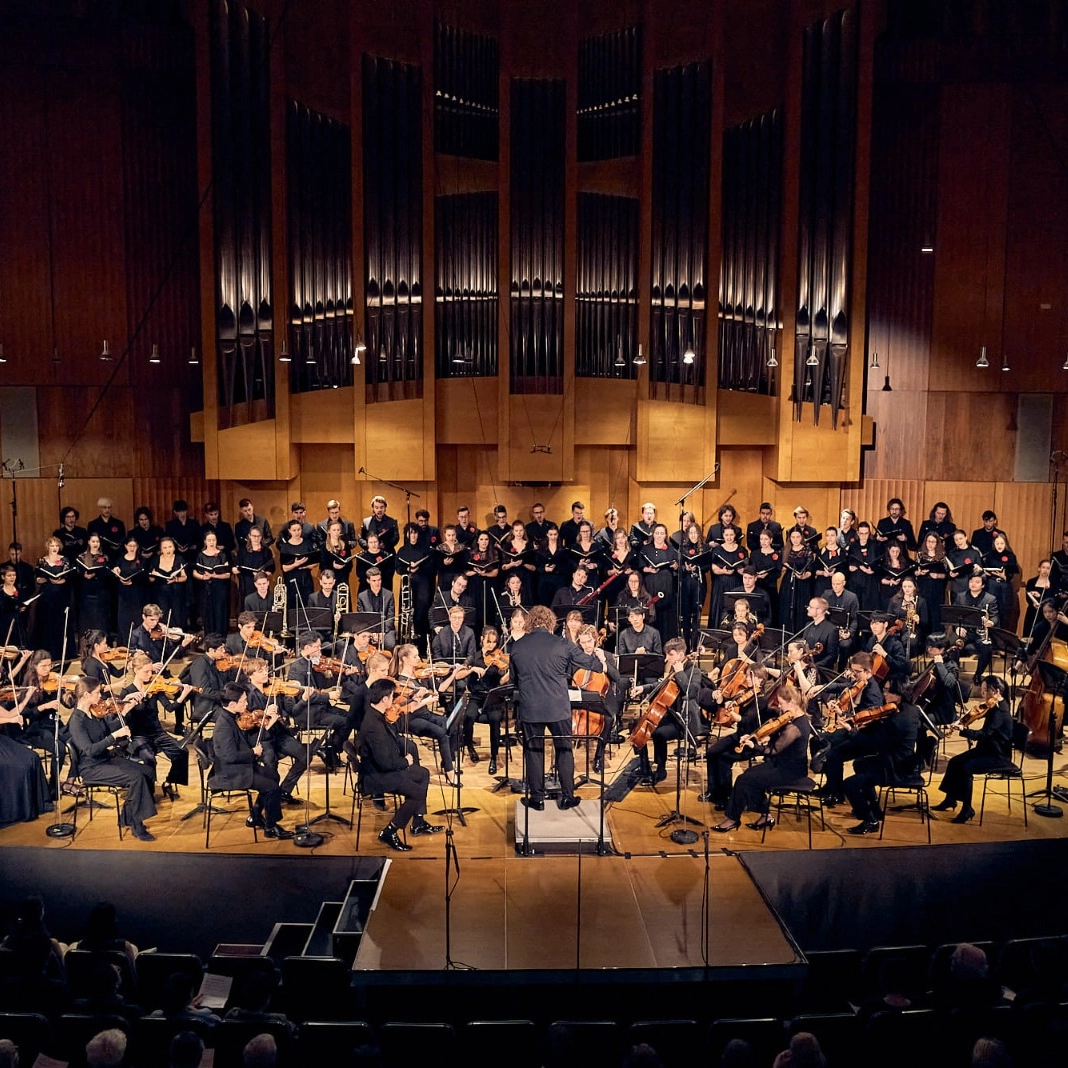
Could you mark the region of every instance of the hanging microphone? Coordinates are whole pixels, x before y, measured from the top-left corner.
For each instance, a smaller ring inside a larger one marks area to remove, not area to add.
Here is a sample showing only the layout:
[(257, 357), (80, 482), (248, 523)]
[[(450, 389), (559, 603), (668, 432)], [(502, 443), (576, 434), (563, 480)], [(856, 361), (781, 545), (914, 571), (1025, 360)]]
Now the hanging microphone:
[(64, 466), (61, 462), (59, 465), (58, 480), (58, 488), (60, 489), (64, 488), (65, 481), (64, 476)]
[(358, 473), (362, 474), (366, 474), (365, 468), (361, 466), (358, 471)]

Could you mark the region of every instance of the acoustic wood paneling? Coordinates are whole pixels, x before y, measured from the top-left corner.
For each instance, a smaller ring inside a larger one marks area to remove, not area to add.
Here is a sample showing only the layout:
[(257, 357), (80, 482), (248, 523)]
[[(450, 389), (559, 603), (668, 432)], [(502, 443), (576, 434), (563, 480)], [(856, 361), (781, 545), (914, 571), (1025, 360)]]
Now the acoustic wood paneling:
[[(925, 497), (925, 484), (920, 480), (868, 479), (859, 487), (841, 487), (841, 509), (848, 508), (855, 512), (859, 521), (866, 520), (874, 525), (887, 514), (886, 502), (895, 497), (903, 501), (906, 515), (917, 532), (923, 520), (927, 518), (930, 508)], [(828, 517), (825, 525), (837, 525), (837, 517)]]
[(928, 400), (928, 425), (939, 430), (930, 435), (925, 451), (928, 478), (937, 476), (950, 480), (1011, 480), (1014, 466), (1016, 402), (1013, 394), (983, 394), (956, 392), (930, 392)]
[[(880, 389), (869, 390), (865, 403), (866, 414), (875, 421), (875, 448), (863, 450), (862, 457), (865, 478), (878, 478), (889, 471), (901, 478), (921, 479), (929, 472), (928, 453), (938, 445), (928, 437), (928, 396), (926, 390), (903, 390), (894, 386), (891, 392), (884, 392)], [(877, 372), (869, 371), (869, 385)]]
[(989, 505), (998, 515), (999, 527), (1006, 531), (1011, 545), (1017, 556), (1025, 580), (1037, 573), (1037, 562), (1048, 555), (1053, 548), (1060, 549), (1060, 526), (1051, 527), (1051, 488), (1048, 484), (1000, 482), (994, 487), (993, 503)]

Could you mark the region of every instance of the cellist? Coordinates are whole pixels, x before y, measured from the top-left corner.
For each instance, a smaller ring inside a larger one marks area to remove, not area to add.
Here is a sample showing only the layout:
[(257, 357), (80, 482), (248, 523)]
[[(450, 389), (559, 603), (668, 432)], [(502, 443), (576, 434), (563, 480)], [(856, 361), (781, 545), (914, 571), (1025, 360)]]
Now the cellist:
[[(677, 695), (666, 709), (658, 709), (661, 718), (651, 733), (654, 753), (655, 773), (651, 770), (646, 746), (635, 746), (643, 779), (655, 784), (666, 779), (667, 745), (669, 741), (683, 739), (687, 742), (700, 731), (700, 716), (698, 699), (702, 674), (696, 664), (687, 657), (685, 640), (673, 637), (664, 644), (664, 652), (667, 671), (665, 679), (648, 684), (631, 687), (630, 698), (637, 699), (654, 694), (653, 701), (643, 717), (649, 716), (656, 704), (655, 697), (672, 680), (677, 688)], [(637, 728), (631, 740), (640, 732)]]

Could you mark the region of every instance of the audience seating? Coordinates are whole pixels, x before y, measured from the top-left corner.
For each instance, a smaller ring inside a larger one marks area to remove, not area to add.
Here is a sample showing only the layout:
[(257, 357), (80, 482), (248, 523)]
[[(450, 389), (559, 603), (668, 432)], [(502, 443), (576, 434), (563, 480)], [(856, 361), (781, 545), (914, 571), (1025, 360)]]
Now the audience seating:
[(886, 961), (891, 959), (902, 964), (908, 975), (909, 993), (921, 993), (927, 989), (926, 978), (931, 953), (926, 945), (910, 945), (908, 946), (873, 947), (865, 955), (862, 962), (860, 1000), (881, 993), (880, 975)]
[(32, 1065), (38, 1055), (45, 1047), (52, 1032), (52, 1028), (47, 1017), (37, 1013), (22, 1013), (0, 1012), (0, 1038), (6, 1038), (14, 1042), (19, 1047), (21, 1064)]
[(170, 975), (180, 973), (188, 977), (194, 994), (199, 990), (204, 975), (204, 967), (199, 957), (194, 954), (158, 952), (140, 952), (136, 959), (139, 996), (139, 1003), (148, 1011), (161, 1007), (163, 993)]
[(298, 1023), (309, 1019), (328, 1020), (351, 1019), (351, 968), (342, 959), (290, 956), (283, 959), (281, 967), (282, 979), (281, 993), (283, 1006), (288, 1017)]
[(707, 1034), (708, 1059), (710, 1064), (717, 1064), (727, 1043), (735, 1039), (742, 1039), (749, 1044), (753, 1052), (755, 1065), (770, 1065), (778, 1052), (785, 1048), (786, 1040), (783, 1020), (773, 1018), (717, 1019), (709, 1026)]
[(509, 1068), (539, 1068), (542, 1062), (539, 1056), (539, 1032), (532, 1020), (477, 1020), (468, 1022), (463, 1029), (462, 1044), (464, 1062), (470, 1065), (487, 1065), (506, 1059)]
[(380, 1046), (384, 1068), (409, 1068), (416, 1064), (432, 1064), (439, 1068), (458, 1068), (461, 1063), (460, 1052), (455, 1029), (448, 1023), (426, 1023), (397, 1022), (384, 1024), (379, 1030)]
[(331, 1065), (344, 1065), (348, 1063), (352, 1053), (356, 1048), (376, 1045), (373, 1029), (366, 1022), (346, 1020), (342, 1021), (312, 1021), (302, 1024), (299, 1045), (300, 1058), (303, 1064), (310, 1066)]
[(689, 1068), (693, 1063), (693, 1052), (700, 1048), (701, 1032), (698, 1021), (690, 1019), (678, 1020), (638, 1021), (631, 1024), (626, 1033), (626, 1046), (632, 1046), (645, 1043), (656, 1050), (665, 1068)]
[(138, 977), (132, 966), (126, 953), (121, 950), (109, 950), (101, 952), (82, 949), (69, 949), (64, 958), (68, 984), (72, 999), (85, 998), (93, 993), (93, 973), (100, 961), (104, 960), (119, 968), (121, 979), (120, 991), (128, 1000), (137, 1003), (139, 994)]

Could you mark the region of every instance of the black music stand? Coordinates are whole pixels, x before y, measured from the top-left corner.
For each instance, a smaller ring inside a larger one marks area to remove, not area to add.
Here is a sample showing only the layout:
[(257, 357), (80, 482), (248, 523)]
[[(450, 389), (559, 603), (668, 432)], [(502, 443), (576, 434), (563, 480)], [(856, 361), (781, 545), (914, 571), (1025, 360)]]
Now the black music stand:
[(1036, 814), (1049, 818), (1061, 818), (1064, 810), (1052, 803), (1055, 796), (1053, 785), (1053, 761), (1056, 744), (1056, 733), (1057, 721), (1055, 713), (1056, 700), (1060, 698), (1062, 705), (1062, 721), (1068, 692), (1068, 672), (1049, 662), (1040, 660), (1035, 665), (1035, 669), (1039, 674), (1051, 697), (1048, 725), (1047, 773), (1045, 789), (1027, 796), (1032, 797), (1037, 796), (1046, 798), (1044, 803), (1035, 804), (1034, 809)]
[(733, 639), (730, 631), (716, 628), (717, 629), (700, 629), (698, 643), (706, 653), (716, 653), (720, 651), (725, 643)]
[(504, 750), (504, 776), (496, 776), (497, 782), (490, 792), (496, 793), (508, 787), (513, 793), (524, 793), (524, 784), (522, 779), (511, 779), (510, 774), (510, 750), (519, 740), (517, 734), (507, 734), (509, 713), (512, 712), (512, 720), (514, 725), (514, 685), (506, 684), (488, 690), (483, 703), (484, 710), (491, 702), (501, 702), (504, 706), (501, 723), (500, 743)]
[(944, 627), (963, 628), (970, 631), (978, 631), (981, 627), (983, 615), (979, 609), (966, 606), (953, 605), (941, 606), (941, 617)]
[(1010, 659), (1014, 659), (1016, 653), (1023, 644), (1020, 638), (1013, 632), (993, 626), (990, 630), (990, 637), (992, 641), (995, 655), (1001, 654), (1002, 660), (1002, 675), (1008, 675)]
[[(767, 603), (767, 597), (759, 598), (755, 590), (751, 595), (743, 589), (738, 589), (724, 592), (722, 597), (724, 612), (728, 622), (728, 630), (733, 628), (735, 605), (739, 600), (746, 600), (752, 610), (754, 600), (762, 600)], [(716, 621), (717, 629), (721, 621)], [(752, 613), (753, 617), (757, 618), (756, 613)]]
[(462, 607), (464, 611), (464, 625), (473, 629), (476, 618), (475, 607), (464, 605), (455, 605), (446, 607), (439, 605), (430, 607), (429, 616), (430, 628), (435, 631), (449, 625), (449, 612), (452, 607)]
[[(571, 703), (572, 711), (580, 709), (601, 715), (606, 726), (611, 717), (604, 699), (600, 694), (580, 689), (576, 691), (575, 686), (569, 686), (569, 694), (577, 692), (579, 696), (577, 702), (573, 697)], [(589, 747), (585, 746), (586, 768), (585, 773), (576, 775), (575, 785), (576, 789), (582, 785), (593, 784), (604, 787), (603, 781), (590, 775), (590, 764)], [(573, 739), (587, 741), (592, 740), (599, 741), (601, 736), (588, 734), (582, 735), (572, 735)]]
[(385, 639), (387, 618), (384, 614), (373, 612), (351, 612), (342, 614), (339, 623), (338, 632), (341, 637), (350, 635), (354, 638), (360, 634), (366, 633), (378, 636), (378, 648), (383, 648)]
[[(462, 743), (455, 746), (455, 767), (456, 785), (448, 787), (455, 792), (455, 807), (449, 806), (433, 812), (434, 816), (456, 816), (462, 826), (467, 827), (466, 814), (480, 811), (475, 807), (464, 807), (461, 800), (463, 747)], [(445, 728), (449, 736), (453, 737), (453, 728), (459, 723), (460, 729), (457, 734), (462, 732), (463, 719), (471, 699), (466, 691), (456, 701), (452, 710), (446, 716)]]
[(630, 654), (617, 654), (619, 675), (624, 679), (633, 679), (636, 671), (639, 682), (644, 678), (658, 678), (663, 674), (665, 662), (663, 655), (642, 653), (634, 653)]
[(334, 618), (333, 614), (329, 608), (306, 608), (301, 604), (293, 613), (297, 624), (296, 629), (297, 634), (309, 631), (329, 634), (333, 631)]

